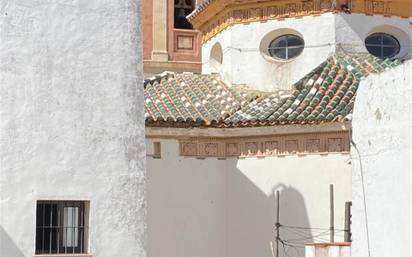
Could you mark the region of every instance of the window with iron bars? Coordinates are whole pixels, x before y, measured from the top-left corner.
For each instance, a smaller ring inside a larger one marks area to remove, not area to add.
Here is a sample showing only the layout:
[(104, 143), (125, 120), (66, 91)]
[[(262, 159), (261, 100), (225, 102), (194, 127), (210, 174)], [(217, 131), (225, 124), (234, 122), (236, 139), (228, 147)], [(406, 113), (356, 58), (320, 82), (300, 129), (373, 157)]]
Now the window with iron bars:
[(88, 231), (87, 227), (88, 221), (87, 208), (87, 202), (83, 201), (38, 201), (36, 211), (36, 254), (72, 254), (87, 253), (87, 245)]

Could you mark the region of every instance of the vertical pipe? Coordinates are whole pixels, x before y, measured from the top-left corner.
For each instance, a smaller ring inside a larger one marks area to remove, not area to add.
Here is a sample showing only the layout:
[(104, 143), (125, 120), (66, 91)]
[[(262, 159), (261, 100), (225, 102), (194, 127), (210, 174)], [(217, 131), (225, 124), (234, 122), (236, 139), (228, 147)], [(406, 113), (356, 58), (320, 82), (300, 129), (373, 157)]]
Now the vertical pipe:
[(279, 228), (280, 230), (280, 221), (279, 223), (280, 217), (280, 204), (279, 191), (276, 191), (277, 205), (276, 223), (276, 257), (279, 257), (279, 247), (280, 233)]
[(72, 253), (74, 253), (75, 247), (75, 214), (74, 216), (75, 212), (75, 207), (73, 207), (71, 208), (72, 212), (72, 229), (71, 227), (72, 239), (71, 243), (72, 249)]
[(59, 249), (60, 243), (60, 205), (57, 205), (57, 253), (60, 253), (60, 247)]
[(352, 202), (346, 202), (345, 205), (345, 213), (344, 236), (344, 241), (347, 242), (351, 242), (351, 208)]
[(41, 225), (42, 231), (42, 253), (44, 253), (44, 249), (45, 247), (44, 243), (45, 239), (45, 230), (44, 232), (45, 228), (45, 208), (46, 204), (42, 204), (43, 211), (42, 212), (42, 227)]
[(80, 212), (80, 226), (79, 230), (80, 238), (80, 253), (83, 253), (83, 249), (84, 231), (84, 202), (81, 203)]
[(64, 239), (64, 243), (63, 241), (64, 245), (64, 253), (67, 254), (67, 227), (64, 226), (63, 229)]
[[(64, 237), (63, 241), (65, 254), (67, 254), (67, 245), (68, 239), (67, 230), (67, 226), (63, 225), (63, 233)], [(68, 224), (68, 209), (65, 207), (63, 207), (63, 217), (64, 223), (62, 224)]]
[(53, 220), (53, 204), (51, 204), (50, 207), (50, 223), (49, 230), (50, 228), (49, 235), (49, 252), (51, 255), (52, 247), (52, 235), (53, 225), (52, 227), (53, 223), (52, 224)]
[(329, 187), (330, 195), (330, 242), (334, 242), (334, 191), (333, 184), (330, 184), (330, 189)]

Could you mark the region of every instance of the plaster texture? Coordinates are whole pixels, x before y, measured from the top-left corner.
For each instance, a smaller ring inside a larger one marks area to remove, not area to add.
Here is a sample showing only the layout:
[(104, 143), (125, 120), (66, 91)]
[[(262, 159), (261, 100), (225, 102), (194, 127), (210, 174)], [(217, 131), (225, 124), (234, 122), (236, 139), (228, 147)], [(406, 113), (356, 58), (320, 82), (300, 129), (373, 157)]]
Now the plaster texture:
[(94, 257), (145, 257), (145, 157), (141, 52), (139, 1), (109, 0), (4, 0), (0, 2), (0, 122), (1, 126), (0, 171), (0, 257), (29, 257), (35, 254), (36, 200), (85, 200), (90, 202), (89, 252)]
[[(411, 57), (412, 33), (410, 19), (397, 17), (385, 17), (381, 15), (348, 14), (340, 13), (326, 13), (318, 16), (307, 16), (300, 18), (290, 18), (282, 20), (271, 20), (264, 22), (252, 22), (245, 24), (236, 24), (227, 28), (202, 45), (202, 73), (220, 73), (226, 82), (236, 84), (246, 84), (255, 89), (266, 91), (285, 90), (290, 90), (292, 84), (299, 80), (327, 58), (332, 52), (343, 50), (350, 53), (367, 52), (363, 42), (369, 34), (376, 32), (385, 32), (393, 35), (400, 41), (402, 48), (397, 58)], [(273, 33), (273, 39), (283, 34), (298, 34), (305, 40), (305, 47), (300, 56), (288, 61), (282, 61), (267, 57), (262, 54), (262, 41), (269, 33)], [(219, 42), (222, 48), (223, 58), (222, 64), (217, 66), (210, 58), (212, 47)]]
[[(368, 245), (365, 214), (367, 213), (370, 241), (370, 255), (375, 257), (398, 256), (412, 256), (412, 223), (410, 218), (412, 214), (412, 185), (411, 170), (412, 151), (411, 147), (412, 115), (412, 104), (410, 100), (412, 96), (412, 62), (408, 61), (396, 68), (378, 75), (374, 75), (361, 82), (355, 104), (353, 119), (353, 139), (359, 152), (353, 146), (351, 151), (353, 162), (353, 215), (353, 234), (352, 257), (361, 257), (368, 256)], [(363, 172), (366, 202), (366, 213), (364, 206), (361, 171)]]
[[(147, 157), (148, 182), (147, 186), (148, 212), (148, 256), (181, 257), (201, 256), (214, 257), (227, 257), (272, 256), (270, 242), (276, 238), (274, 228), (276, 211), (275, 190), (281, 190), (280, 222), (285, 225), (324, 228), (329, 228), (329, 183), (335, 184), (335, 210), (336, 228), (343, 229), (345, 201), (351, 201), (351, 168), (348, 154), (313, 155), (219, 160), (215, 158), (199, 159), (179, 156), (178, 140), (149, 138), (147, 142), (148, 155), (152, 153), (153, 142), (161, 142), (161, 159)], [(293, 239), (305, 237), (297, 234), (303, 232), (285, 228), (280, 231), (283, 239)], [(297, 252), (292, 248), (288, 253), (290, 257), (305, 256), (302, 247)], [(342, 241), (343, 233), (337, 232), (336, 241)], [(326, 233), (316, 237), (327, 240), (330, 236)], [(315, 231), (306, 235), (310, 237), (320, 233)], [(303, 248), (303, 242), (310, 239), (300, 241)]]

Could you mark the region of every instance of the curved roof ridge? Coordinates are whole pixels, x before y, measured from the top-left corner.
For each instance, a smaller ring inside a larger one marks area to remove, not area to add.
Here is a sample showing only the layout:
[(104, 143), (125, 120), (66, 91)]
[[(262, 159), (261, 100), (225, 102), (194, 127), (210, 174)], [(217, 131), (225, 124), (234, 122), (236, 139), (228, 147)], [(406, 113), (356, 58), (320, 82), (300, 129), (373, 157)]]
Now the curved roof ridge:
[[(229, 84), (224, 82), (220, 76), (215, 74), (171, 73), (166, 72), (154, 77), (145, 87), (146, 103), (146, 124), (154, 126), (167, 126), (190, 127), (198, 126), (221, 127), (266, 126), (290, 124), (311, 124), (350, 121), (358, 87), (361, 79), (372, 73), (378, 73), (398, 65), (401, 61), (387, 59), (383, 60), (366, 53), (358, 54), (349, 54), (342, 52), (334, 52), (325, 60), (292, 86), (292, 90), (278, 90), (274, 92), (267, 92), (252, 89), (246, 85)], [(175, 117), (178, 112), (174, 110), (179, 110), (180, 114), (188, 114), (183, 117)], [(159, 96), (160, 88), (162, 92)]]

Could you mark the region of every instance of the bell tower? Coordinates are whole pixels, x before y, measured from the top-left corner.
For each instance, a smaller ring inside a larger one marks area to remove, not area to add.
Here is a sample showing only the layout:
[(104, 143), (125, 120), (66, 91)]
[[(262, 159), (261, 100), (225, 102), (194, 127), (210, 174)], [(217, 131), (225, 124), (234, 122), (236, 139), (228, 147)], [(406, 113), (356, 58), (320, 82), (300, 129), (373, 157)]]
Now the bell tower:
[(142, 26), (143, 30), (144, 70), (146, 78), (165, 71), (188, 72), (200, 73), (201, 69), (201, 61), (200, 34), (198, 30), (194, 29), (192, 25), (186, 17), (196, 8), (196, 0), (154, 0), (152, 1), (142, 1), (141, 9), (143, 15)]

